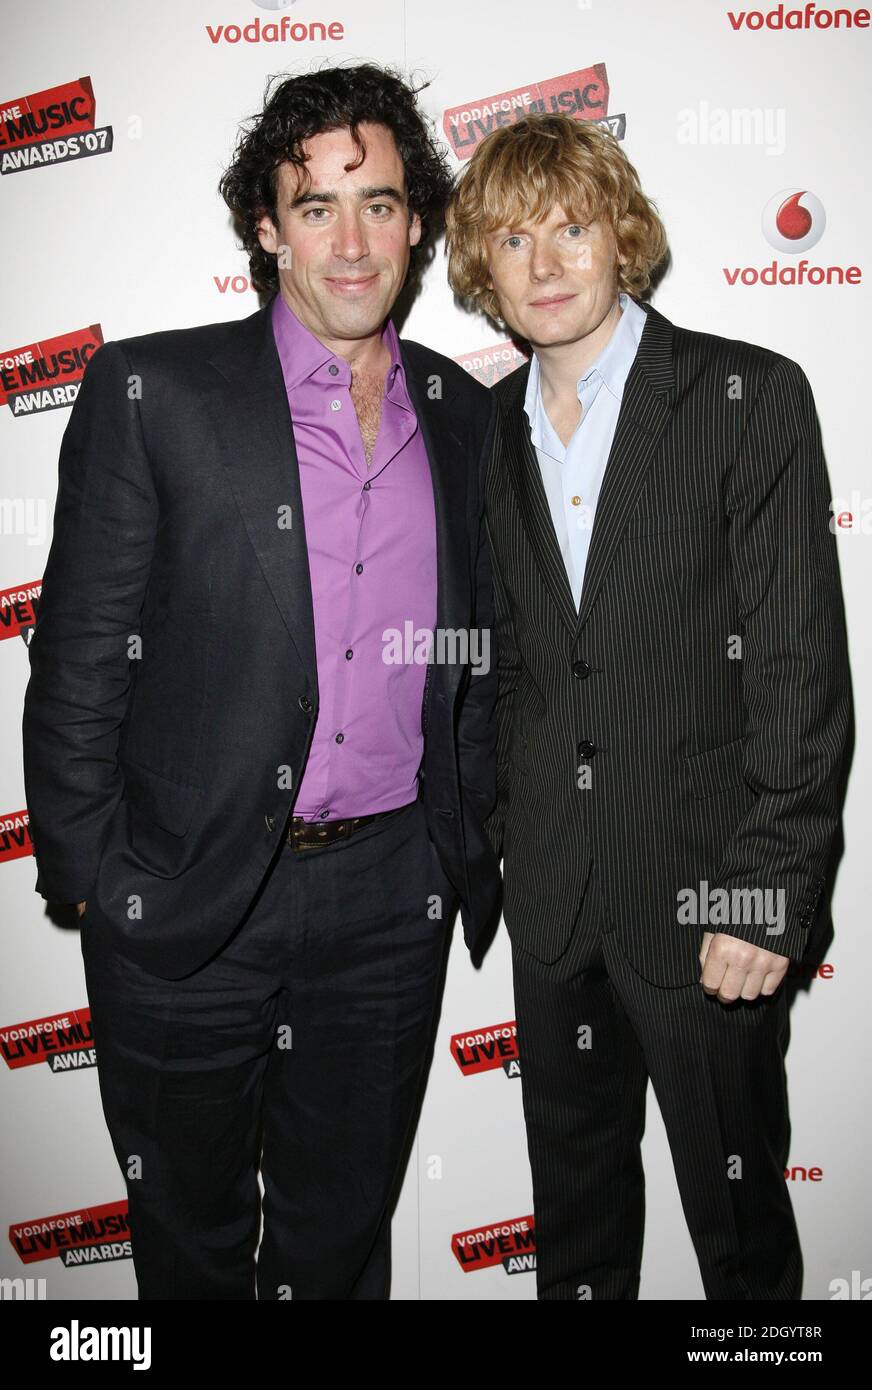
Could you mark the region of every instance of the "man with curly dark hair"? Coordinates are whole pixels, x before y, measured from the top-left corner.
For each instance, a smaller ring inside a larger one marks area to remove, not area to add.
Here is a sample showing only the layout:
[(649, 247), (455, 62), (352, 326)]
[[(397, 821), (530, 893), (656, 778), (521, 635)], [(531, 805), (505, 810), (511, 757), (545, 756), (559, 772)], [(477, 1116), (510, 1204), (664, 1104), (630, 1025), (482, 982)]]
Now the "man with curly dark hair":
[[(391, 1204), (412, 1130), (432, 1034), (449, 926), (460, 903), (467, 944), (476, 949), (496, 914), (500, 872), (483, 825), (495, 802), (495, 665), (489, 662), (491, 594), (481, 478), (492, 434), (490, 394), (449, 359), (398, 336), (389, 314), (442, 212), (451, 177), (408, 84), (369, 63), (284, 79), (243, 136), (220, 188), (238, 220), (264, 307), (242, 321), (107, 342), (90, 360), (62, 445), (58, 500), (25, 701), (25, 777), (41, 894), (78, 905), (104, 1112), (127, 1184), (134, 1265), (141, 1299), (385, 1299), (388, 1288)], [(256, 1264), (259, 1164), (265, 1189), (263, 1238)]]

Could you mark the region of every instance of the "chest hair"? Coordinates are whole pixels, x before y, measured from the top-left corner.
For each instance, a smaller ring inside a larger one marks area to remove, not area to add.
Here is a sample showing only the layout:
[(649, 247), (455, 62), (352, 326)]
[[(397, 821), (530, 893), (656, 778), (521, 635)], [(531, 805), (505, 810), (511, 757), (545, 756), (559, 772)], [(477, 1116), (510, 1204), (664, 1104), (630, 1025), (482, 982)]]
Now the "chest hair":
[(367, 467), (371, 466), (373, 452), (379, 431), (382, 409), (384, 377), (369, 373), (356, 372), (352, 374), (351, 394), (357, 417), (364, 446)]

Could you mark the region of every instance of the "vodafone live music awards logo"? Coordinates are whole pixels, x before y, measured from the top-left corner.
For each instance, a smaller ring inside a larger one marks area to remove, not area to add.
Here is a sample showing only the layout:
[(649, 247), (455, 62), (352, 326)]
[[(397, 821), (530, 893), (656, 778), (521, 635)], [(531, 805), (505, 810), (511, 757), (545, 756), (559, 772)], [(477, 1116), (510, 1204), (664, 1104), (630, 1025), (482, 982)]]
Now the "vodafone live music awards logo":
[(0, 406), (8, 405), (13, 418), (19, 418), (73, 405), (88, 361), (104, 342), (102, 329), (99, 323), (20, 347), (0, 350)]
[[(0, 640), (18, 636), (28, 647), (35, 626), (42, 586), (42, 580), (37, 580), (29, 583), (19, 584), (5, 590), (0, 590)], [(0, 861), (2, 861), (2, 851), (0, 851)]]
[(10, 1242), (20, 1261), (26, 1264), (58, 1258), (65, 1268), (105, 1263), (132, 1257), (127, 1199), (12, 1224), (9, 1229)]
[(52, 88), (0, 102), (0, 175), (11, 174), (107, 153), (114, 147), (112, 126), (96, 127), (96, 103), (91, 78), (86, 76)]
[(0, 1028), (0, 1052), (9, 1070), (16, 1070), (45, 1062), (51, 1072), (66, 1072), (96, 1066), (96, 1054), (93, 1038), (90, 1009), (85, 1008)]
[(462, 1074), (468, 1076), (486, 1071), (503, 1070), (508, 1078), (520, 1077), (520, 1066), (517, 1041), (517, 1028), (515, 1020), (507, 1022), (454, 1034), (450, 1040), (451, 1053)]
[(501, 1266), (506, 1274), (530, 1273), (536, 1270), (535, 1226), (534, 1217), (530, 1215), (455, 1233), (451, 1238), (451, 1248), (463, 1272), (470, 1273)]
[(0, 866), (17, 859), (32, 856), (33, 846), (29, 823), (29, 812), (25, 809), (0, 814)]
[(556, 77), (534, 81), (524, 86), (490, 96), (474, 99), (444, 111), (443, 130), (457, 159), (461, 161), (469, 159), (486, 136), (496, 129), (513, 124), (527, 115), (538, 113), (556, 113), (607, 125), (616, 138), (624, 139), (626, 126), (626, 114), (609, 115), (609, 85), (605, 63), (597, 64)]

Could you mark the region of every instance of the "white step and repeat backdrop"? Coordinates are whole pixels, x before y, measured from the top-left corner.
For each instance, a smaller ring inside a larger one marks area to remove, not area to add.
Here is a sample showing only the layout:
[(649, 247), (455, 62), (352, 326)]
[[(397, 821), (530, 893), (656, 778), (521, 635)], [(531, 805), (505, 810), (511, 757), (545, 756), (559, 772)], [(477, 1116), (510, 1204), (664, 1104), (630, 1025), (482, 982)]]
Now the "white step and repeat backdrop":
[[(88, 355), (101, 340), (246, 316), (259, 306), (215, 184), (231, 154), (239, 121), (260, 109), (266, 76), (329, 61), (390, 63), (432, 80), (422, 100), (460, 168), (488, 129), (528, 108), (565, 110), (578, 119), (609, 119), (665, 220), (674, 261), (653, 302), (677, 324), (763, 344), (799, 360), (814, 387), (828, 458), (849, 624), (859, 728), (845, 819), (845, 850), (833, 898), (835, 938), (796, 994), (788, 1060), (793, 1129), (789, 1176), (806, 1258), (805, 1298), (872, 1297), (867, 1191), (868, 1109), (861, 1099), (868, 1054), (868, 825), (870, 817), (868, 595), (872, 522), (867, 377), (870, 192), (861, 170), (869, 131), (870, 11), (854, 4), (731, 10), (717, 0), (543, 0), (497, 4), (250, 0), (79, 1), (8, 9), (0, 68), (0, 191), (4, 235), (0, 356), (2, 551), (0, 571), (0, 698), (6, 735), (0, 746), (0, 891), (2, 895), (2, 1248), (0, 1277), (34, 1279), (31, 1290), (52, 1299), (136, 1298), (123, 1188), (100, 1108), (77, 931), (37, 896), (22, 773), (20, 725), (29, 639), (50, 539), (59, 445)], [(515, 1044), (508, 942), (502, 930), (482, 970), (474, 972), (456, 929), (429, 1087), (394, 1225), (394, 1299), (533, 1300), (531, 1198)], [(649, 1207), (641, 1297), (701, 1299), (702, 1289), (655, 1100), (650, 1094), (645, 1151)], [(402, 332), (455, 358), (489, 383), (520, 360), (484, 319), (462, 313), (447, 287), (441, 246)], [(780, 236), (774, 213), (794, 197), (791, 237)]]

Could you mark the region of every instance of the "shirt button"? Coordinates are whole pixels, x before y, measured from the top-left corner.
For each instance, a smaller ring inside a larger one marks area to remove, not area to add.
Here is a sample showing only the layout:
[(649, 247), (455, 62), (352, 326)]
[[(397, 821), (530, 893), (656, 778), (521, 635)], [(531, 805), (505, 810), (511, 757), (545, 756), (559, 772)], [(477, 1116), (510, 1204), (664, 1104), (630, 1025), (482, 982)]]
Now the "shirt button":
[(353, 656), (353, 649), (347, 649), (345, 653), (346, 660), (350, 660)]
[(355, 571), (358, 575), (362, 573), (364, 567), (362, 563), (357, 563), (355, 567)]
[(339, 369), (336, 364), (331, 364), (328, 368), (329, 373), (333, 376), (338, 375)]
[(571, 501), (573, 506), (578, 506), (582, 504), (582, 498), (578, 495), (573, 495)]
[(327, 809), (322, 809), (319, 813), (319, 818), (324, 819), (328, 818), (329, 812), (329, 808), (325, 808)]
[(330, 403), (330, 407), (332, 411), (337, 411), (341, 409), (341, 401), (337, 399), (333, 399)]
[(371, 486), (370, 482), (368, 480), (363, 486), (363, 490), (366, 491), (370, 490)]
[(339, 744), (344, 743), (344, 735), (341, 731), (335, 735), (335, 741)]

